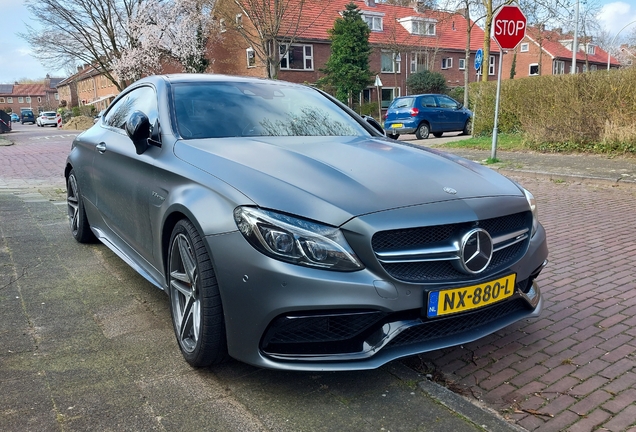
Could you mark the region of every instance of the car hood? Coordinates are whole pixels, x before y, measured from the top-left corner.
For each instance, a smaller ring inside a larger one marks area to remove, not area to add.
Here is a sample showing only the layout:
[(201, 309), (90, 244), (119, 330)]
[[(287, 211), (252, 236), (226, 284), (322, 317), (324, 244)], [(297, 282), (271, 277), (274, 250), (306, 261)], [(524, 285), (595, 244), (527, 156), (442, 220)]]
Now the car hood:
[(258, 206), (301, 216), (337, 226), (356, 216), (398, 208), (443, 201), (481, 197), (523, 195), (516, 184), (493, 171), (470, 161), (438, 151), (387, 139), (364, 137), (257, 137), (253, 138), (223, 138), (177, 141), (173, 150), (178, 158), (222, 180), (241, 192)]

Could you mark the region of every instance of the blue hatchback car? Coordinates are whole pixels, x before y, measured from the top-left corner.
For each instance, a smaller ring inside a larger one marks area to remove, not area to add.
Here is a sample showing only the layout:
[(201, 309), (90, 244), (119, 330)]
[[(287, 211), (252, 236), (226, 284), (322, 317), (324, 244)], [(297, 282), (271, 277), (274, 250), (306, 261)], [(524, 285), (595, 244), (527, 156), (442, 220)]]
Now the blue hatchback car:
[(384, 128), (388, 137), (396, 139), (402, 134), (411, 134), (415, 133), (418, 139), (426, 139), (431, 132), (435, 137), (441, 137), (444, 132), (462, 131), (465, 135), (470, 133), (470, 121), (472, 117), (472, 112), (456, 101), (448, 96), (439, 94), (422, 94), (395, 98), (389, 107), (385, 117)]

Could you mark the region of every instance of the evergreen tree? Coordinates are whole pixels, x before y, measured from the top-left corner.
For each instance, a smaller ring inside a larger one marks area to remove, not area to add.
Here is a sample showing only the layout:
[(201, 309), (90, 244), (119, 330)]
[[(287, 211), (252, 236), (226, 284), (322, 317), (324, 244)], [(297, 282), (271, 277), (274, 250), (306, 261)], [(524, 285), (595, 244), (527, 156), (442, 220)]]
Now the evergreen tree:
[(369, 43), (370, 28), (362, 19), (360, 9), (351, 1), (343, 13), (341, 18), (336, 19), (333, 28), (329, 30), (329, 38), (332, 42), (331, 49), (331, 55), (322, 71), (326, 75), (317, 83), (322, 86), (328, 85), (336, 88), (336, 97), (343, 102), (351, 105), (352, 95), (357, 95), (371, 83), (373, 75), (369, 68), (369, 57), (371, 50)]

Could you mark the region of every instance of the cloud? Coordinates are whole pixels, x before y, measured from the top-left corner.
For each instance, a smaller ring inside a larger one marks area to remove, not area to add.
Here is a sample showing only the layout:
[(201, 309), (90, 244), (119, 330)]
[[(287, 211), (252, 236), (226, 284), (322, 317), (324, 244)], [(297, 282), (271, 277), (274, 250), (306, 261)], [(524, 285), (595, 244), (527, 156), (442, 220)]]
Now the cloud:
[(607, 31), (611, 37), (615, 37), (620, 31), (620, 36), (621, 38), (629, 33), (632, 25), (636, 28), (636, 6), (622, 1), (607, 3), (602, 8), (597, 17), (599, 22), (605, 31)]

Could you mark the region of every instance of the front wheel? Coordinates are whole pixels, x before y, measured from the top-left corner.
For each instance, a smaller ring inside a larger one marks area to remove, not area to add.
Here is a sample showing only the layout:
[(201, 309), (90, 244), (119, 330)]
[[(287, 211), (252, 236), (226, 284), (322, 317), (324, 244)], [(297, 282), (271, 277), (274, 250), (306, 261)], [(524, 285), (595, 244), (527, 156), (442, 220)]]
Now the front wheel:
[(467, 120), (465, 123), (464, 127), (462, 131), (462, 135), (469, 135), (470, 133), (470, 124), (471, 126), (470, 120)]
[(429, 135), (430, 131), (429, 125), (426, 123), (421, 123), (418, 127), (415, 133), (417, 138), (420, 139), (427, 139)]
[(82, 197), (75, 173), (71, 169), (67, 181), (67, 209), (71, 231), (74, 238), (81, 243), (89, 243), (93, 242), (97, 239), (91, 230), (86, 214)]
[(170, 308), (175, 334), (184, 358), (192, 367), (204, 367), (224, 361), (227, 357), (227, 346), (223, 311), (218, 284), (212, 264), (202, 238), (192, 223), (187, 218), (176, 223), (171, 236), (168, 260), (168, 268)]

